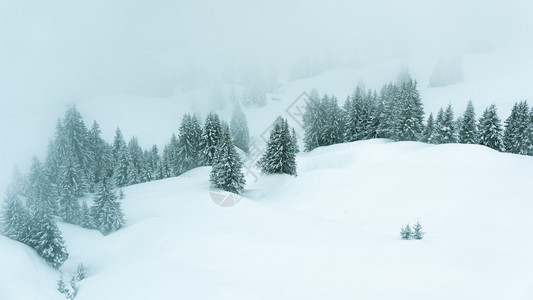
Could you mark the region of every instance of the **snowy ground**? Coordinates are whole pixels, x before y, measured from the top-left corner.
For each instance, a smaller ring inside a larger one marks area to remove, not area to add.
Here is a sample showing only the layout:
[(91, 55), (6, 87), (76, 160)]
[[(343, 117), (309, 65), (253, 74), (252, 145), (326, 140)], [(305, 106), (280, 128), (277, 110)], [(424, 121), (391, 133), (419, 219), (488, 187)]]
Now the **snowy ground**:
[[(71, 256), (61, 270), (71, 275), (80, 261), (88, 267), (88, 278), (82, 281), (77, 299), (438, 299), (533, 299), (533, 241), (530, 230), (533, 226), (531, 190), (533, 158), (495, 152), (482, 146), (456, 145), (435, 146), (411, 142), (392, 143), (386, 140), (372, 140), (324, 147), (298, 156), (298, 177), (282, 176), (263, 176), (256, 182), (249, 176), (244, 197), (235, 207), (225, 208), (215, 205), (209, 196), (209, 167), (198, 168), (179, 177), (127, 187), (123, 205), (128, 227), (105, 237), (96, 232), (60, 223)], [(29, 248), (0, 237), (0, 299), (62, 299), (54, 290), (58, 274), (44, 265)], [(422, 241), (404, 241), (399, 238), (399, 228), (407, 222), (414, 223), (418, 217), (427, 233)]]

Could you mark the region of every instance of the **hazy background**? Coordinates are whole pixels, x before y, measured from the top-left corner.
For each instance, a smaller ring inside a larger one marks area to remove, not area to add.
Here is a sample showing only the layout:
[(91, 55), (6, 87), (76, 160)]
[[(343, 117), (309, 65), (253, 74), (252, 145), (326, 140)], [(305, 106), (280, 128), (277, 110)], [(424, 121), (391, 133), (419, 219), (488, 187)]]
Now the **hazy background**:
[(532, 48), (533, 5), (531, 1), (339, 1), (267, 1), (259, 2), (239, 0), (223, 1), (142, 1), (90, 0), (12, 1), (0, 0), (0, 142), (0, 187), (2, 191), (14, 165), (18, 164), (24, 171), (32, 154), (43, 155), (57, 119), (64, 110), (65, 104), (90, 99), (99, 95), (112, 94), (147, 96), (168, 96), (187, 88), (228, 81), (230, 77), (245, 76), (247, 68), (270, 68), (284, 81), (291, 66), (300, 59), (318, 56), (331, 58), (338, 66), (358, 67), (393, 58), (414, 57), (432, 64), (439, 57), (453, 53), (488, 52), (498, 51), (511, 57), (517, 52), (524, 53)]

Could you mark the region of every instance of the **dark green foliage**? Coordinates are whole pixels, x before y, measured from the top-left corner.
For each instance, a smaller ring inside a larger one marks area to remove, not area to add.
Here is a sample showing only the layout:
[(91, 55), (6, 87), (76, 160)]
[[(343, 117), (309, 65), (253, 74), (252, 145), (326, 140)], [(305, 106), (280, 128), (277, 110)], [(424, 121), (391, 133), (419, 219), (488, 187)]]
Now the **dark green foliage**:
[(8, 193), (3, 206), (0, 216), (0, 221), (1, 231), (3, 235), (11, 239), (21, 242), (25, 243), (28, 238), (28, 233), (29, 233), (26, 229), (27, 224), (29, 220), (29, 215), (21, 201), (17, 195), (13, 193)]
[(283, 174), (296, 175), (296, 165), (294, 144), (286, 120), (278, 117), (272, 130), (271, 131), (269, 140), (267, 144), (267, 148), (264, 154), (258, 162), (258, 164), (264, 174)]
[(377, 137), (382, 138), (386, 138), (390, 139), (397, 140), (397, 125), (399, 113), (399, 90), (396, 86), (390, 83), (382, 88), (380, 92), (380, 110), (378, 108), (379, 114), (377, 114), (379, 121), (376, 131)]
[(503, 151), (503, 145), (502, 136), (503, 132), (501, 122), (497, 114), (496, 106), (493, 104), (486, 109), (483, 114), (479, 121), (479, 144), (489, 147), (498, 151)]
[(120, 203), (117, 198), (117, 196), (108, 178), (104, 177), (98, 187), (94, 200), (94, 204), (91, 208), (92, 225), (101, 232), (106, 235), (119, 229), (124, 225), (124, 218)]
[(235, 146), (240, 149), (246, 153), (250, 152), (249, 151), (249, 147), (250, 141), (246, 115), (244, 113), (241, 109), (238, 103), (235, 106), (230, 124), (230, 130), (233, 140)]
[(459, 143), (468, 144), (478, 144), (478, 131), (476, 122), (476, 118), (474, 108), (472, 101), (469, 101), (461, 122), (459, 126)]
[(377, 96), (370, 91), (365, 95), (364, 91), (358, 86), (355, 92), (351, 99), (347, 100), (344, 105), (345, 121), (344, 141), (349, 142), (373, 138), (376, 136), (377, 126), (376, 122)]
[(224, 131), (220, 140), (217, 144), (216, 150), (213, 161), (212, 169), (210, 175), (210, 182), (217, 188), (237, 194), (241, 193), (244, 187), (245, 183), (244, 175), (241, 170), (242, 168), (242, 162), (232, 142), (229, 130), (224, 130)]

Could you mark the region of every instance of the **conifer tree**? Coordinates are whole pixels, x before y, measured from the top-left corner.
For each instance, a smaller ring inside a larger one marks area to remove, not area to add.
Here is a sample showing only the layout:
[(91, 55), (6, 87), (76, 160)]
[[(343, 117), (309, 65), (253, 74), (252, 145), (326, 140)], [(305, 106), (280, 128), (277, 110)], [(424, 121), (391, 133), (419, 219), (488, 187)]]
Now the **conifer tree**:
[(391, 83), (390, 83), (382, 88), (380, 92), (380, 101), (382, 107), (378, 116), (378, 125), (376, 131), (376, 136), (380, 138), (386, 138), (394, 140), (398, 139), (397, 125), (398, 121), (399, 111), (398, 88)]
[(530, 136), (532, 131), (532, 126), (531, 117), (529, 113), (529, 107), (526, 100), (514, 105), (511, 114), (505, 122), (505, 130), (503, 140), (506, 152), (525, 155), (532, 155), (533, 145), (531, 142)]
[(143, 176), (143, 152), (141, 148), (138, 143), (137, 137), (132, 137), (128, 143), (127, 149), (129, 157), (129, 171), (127, 175), (128, 177), (128, 184), (131, 185), (143, 182), (142, 180)]
[(397, 139), (403, 141), (415, 141), (420, 140), (423, 129), (423, 118), (424, 112), (416, 81), (411, 80), (402, 84), (400, 92), (400, 107), (396, 126), (397, 134)]
[(201, 145), (202, 153), (202, 159), (205, 165), (212, 165), (214, 160), (217, 145), (222, 135), (220, 119), (216, 113), (209, 113), (206, 119), (203, 130), (202, 135)]
[(405, 240), (409, 240), (413, 237), (412, 236), (413, 233), (409, 224), (408, 224), (404, 227), (402, 227), (400, 234), (401, 234), (401, 238)]
[(112, 149), (101, 137), (101, 131), (99, 125), (95, 120), (88, 134), (89, 150), (90, 160), (91, 164), (89, 170), (89, 191), (94, 192), (97, 184), (102, 176), (111, 176), (114, 169), (114, 159)]
[(31, 238), (29, 245), (33, 247), (39, 255), (49, 263), (53, 268), (58, 269), (68, 257), (68, 254), (60, 231), (55, 221), (52, 216), (41, 210), (37, 210), (35, 214), (31, 217), (32, 229), (30, 234)]
[(242, 162), (232, 142), (229, 130), (225, 130), (222, 134), (221, 140), (217, 143), (216, 150), (210, 175), (210, 182), (217, 188), (237, 194), (241, 193), (244, 187), (245, 183), (244, 175), (241, 170), (242, 168)]
[(296, 166), (294, 145), (288, 127), (287, 121), (279, 116), (272, 130), (271, 131), (269, 140), (267, 144), (267, 148), (264, 154), (258, 162), (258, 164), (264, 174), (283, 174), (296, 175)]
[(196, 119), (187, 114), (183, 118), (179, 131), (179, 135), (177, 147), (177, 170), (178, 174), (184, 173), (200, 165), (201, 153), (199, 145), (201, 141), (201, 136), (199, 130), (199, 123), (194, 124)]
[[(317, 147), (326, 145), (324, 130), (326, 122), (327, 115), (323, 105), (324, 101), (322, 101), (314, 96), (310, 96), (306, 107), (303, 116), (304, 138), (303, 137), (304, 145), (304, 151), (311, 151)], [(311, 94), (314, 94), (313, 90)]]
[(489, 147), (498, 151), (503, 151), (502, 130), (501, 120), (499, 118), (497, 114), (496, 106), (493, 104), (484, 111), (482, 116), (479, 121), (479, 144)]
[(235, 146), (243, 151), (248, 154), (249, 148), (250, 141), (246, 115), (244, 113), (241, 109), (239, 104), (237, 102), (235, 105), (230, 124), (230, 130)]
[(98, 189), (94, 199), (94, 204), (91, 208), (92, 224), (95, 228), (99, 230), (102, 234), (106, 235), (123, 227), (124, 223), (124, 218), (120, 203), (114, 190), (109, 179), (104, 177), (98, 187)]
[(463, 116), (462, 121), (459, 128), (459, 143), (468, 144), (477, 144), (478, 140), (478, 133), (474, 108), (471, 99), (468, 103), (466, 110)]
[(323, 139), (324, 145), (330, 145), (340, 143), (342, 143), (344, 139), (344, 116), (343, 112), (338, 105), (337, 97), (328, 97), (326, 94), (321, 101), (321, 106), (324, 111), (326, 119), (323, 130)]
[[(49, 178), (44, 168), (38, 159), (34, 156), (29, 174), (27, 178), (26, 194), (28, 200), (32, 200), (38, 202), (39, 205), (51, 215), (57, 215), (58, 213), (57, 192)], [(28, 203), (28, 207), (34, 204)]]
[(424, 129), (423, 136), (423, 141), (427, 143), (433, 144), (436, 143), (435, 138), (435, 123), (433, 115), (431, 112), (427, 120), (426, 125)]
[(291, 131), (291, 138), (293, 145), (295, 154), (300, 152), (298, 144), (298, 138), (296, 132), (294, 128), (292, 128)]
[(453, 110), (450, 103), (445, 111), (441, 108), (438, 115), (437, 120), (435, 127), (436, 131), (436, 143), (439, 144), (452, 143), (456, 142), (455, 137), (455, 126)]
[(413, 227), (412, 238), (413, 239), (419, 240), (423, 238), (424, 232), (422, 231), (422, 227), (418, 219), (417, 220), (417, 221)]
[(86, 201), (83, 201), (81, 209), (81, 219), (80, 226), (84, 227), (82, 228), (92, 229), (92, 219), (90, 211), (87, 205)]
[(85, 190), (85, 186), (82, 186), (85, 182), (83, 174), (79, 168), (76, 160), (72, 154), (71, 154), (66, 158), (67, 160), (62, 170), (62, 176), (59, 193), (60, 215), (65, 222), (73, 224), (79, 224), (81, 207), (80, 206), (77, 198), (84, 194), (80, 192)]
[(17, 195), (13, 193), (8, 192), (7, 197), (5, 200), (1, 213), (0, 218), (1, 231), (3, 235), (11, 239), (24, 243), (28, 239), (27, 232), (25, 230), (26, 223), (28, 223), (28, 214), (21, 201)]

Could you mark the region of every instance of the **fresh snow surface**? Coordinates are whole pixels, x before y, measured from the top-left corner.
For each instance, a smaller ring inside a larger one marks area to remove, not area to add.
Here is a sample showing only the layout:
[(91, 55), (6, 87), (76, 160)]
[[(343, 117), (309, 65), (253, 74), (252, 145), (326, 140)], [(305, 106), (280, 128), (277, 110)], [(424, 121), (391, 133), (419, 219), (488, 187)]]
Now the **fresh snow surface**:
[[(392, 142), (385, 140), (371, 140), (323, 147), (298, 155), (298, 176), (262, 176), (256, 183), (249, 175), (244, 196), (236, 206), (227, 208), (215, 205), (209, 195), (209, 167), (197, 168), (179, 177), (131, 186), (124, 189), (126, 196), (122, 203), (128, 226), (108, 236), (71, 225), (60, 224), (70, 255), (62, 270), (68, 280), (80, 262), (86, 264), (88, 277), (79, 283), (80, 289), (77, 299), (422, 299), (533, 299), (533, 238), (530, 231), (533, 227), (531, 185), (533, 178), (533, 158), (497, 152), (481, 146), (448, 144), (436, 146), (413, 142)], [(59, 274), (46, 266), (32, 250), (18, 243), (0, 237), (0, 299), (63, 299), (54, 289)], [(419, 217), (426, 233), (423, 241), (401, 240), (398, 233), (403, 225), (416, 222)]]

